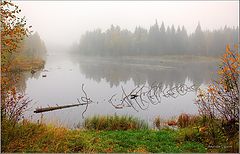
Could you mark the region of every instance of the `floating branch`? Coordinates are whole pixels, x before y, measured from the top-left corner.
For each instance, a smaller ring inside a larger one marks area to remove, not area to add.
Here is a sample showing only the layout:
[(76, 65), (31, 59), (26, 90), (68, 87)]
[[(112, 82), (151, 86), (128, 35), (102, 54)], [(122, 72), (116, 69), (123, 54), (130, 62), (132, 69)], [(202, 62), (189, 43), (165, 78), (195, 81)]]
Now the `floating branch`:
[(88, 104), (93, 103), (95, 103), (89, 98), (88, 98), (87, 94), (84, 89), (84, 84), (82, 84), (82, 90), (85, 96), (80, 98), (82, 99), (80, 100), (84, 103), (81, 103), (79, 99), (77, 97), (78, 104), (74, 104), (68, 105), (59, 106), (56, 104), (58, 106), (53, 107), (49, 106), (50, 107), (40, 108), (35, 108), (37, 109), (33, 112), (35, 113), (39, 113), (51, 111), (56, 110), (67, 108), (74, 107), (82, 105), (86, 105), (86, 107), (82, 114), (83, 119), (84, 118), (84, 114), (86, 111), (88, 107)]
[(67, 105), (52, 107), (38, 108), (33, 112), (35, 113), (39, 113), (51, 111), (61, 109), (73, 107), (82, 105), (86, 105), (89, 103), (83, 103), (79, 104), (75, 104)]

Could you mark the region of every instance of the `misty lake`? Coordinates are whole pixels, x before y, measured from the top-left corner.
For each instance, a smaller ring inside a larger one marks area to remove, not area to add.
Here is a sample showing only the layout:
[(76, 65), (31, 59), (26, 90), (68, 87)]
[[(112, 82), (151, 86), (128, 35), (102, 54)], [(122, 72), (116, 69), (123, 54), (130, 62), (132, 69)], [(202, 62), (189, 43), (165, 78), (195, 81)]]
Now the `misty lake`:
[[(47, 122), (55, 123), (69, 127), (74, 127), (83, 121), (82, 114), (86, 106), (81, 106), (52, 111), (48, 112), (36, 114), (32, 112), (38, 107), (56, 106), (74, 104), (78, 103), (77, 98), (80, 100), (84, 94), (82, 90), (82, 83), (88, 96), (94, 103), (90, 104), (84, 114), (84, 118), (89, 116), (98, 115), (132, 115), (148, 122), (152, 124), (154, 118), (158, 116), (166, 119), (173, 118), (182, 113), (197, 114), (197, 108), (194, 103), (196, 96), (196, 91), (187, 92), (184, 96), (179, 95), (175, 98), (171, 97), (161, 97), (161, 102), (156, 104), (151, 103), (143, 110), (137, 105), (135, 109), (131, 107), (115, 108), (108, 100), (116, 93), (119, 97), (114, 98), (114, 103), (119, 104), (122, 93), (122, 86), (128, 93), (137, 86), (146, 85), (150, 85), (155, 82), (160, 83), (164, 87), (173, 87), (180, 84), (185, 84), (189, 87), (193, 85), (196, 88), (206, 85), (213, 76), (217, 66), (216, 61), (207, 60), (199, 61), (189, 58), (174, 57), (170, 58), (166, 57), (160, 58), (131, 58), (127, 57), (123, 58), (91, 58), (65, 55), (66, 54), (48, 54), (44, 69), (33, 74), (25, 72), (22, 76), (22, 79), (18, 86), (19, 89), (24, 92), (33, 100), (30, 105), (31, 109), (27, 112), (25, 116), (33, 120), (38, 120), (42, 117)], [(41, 76), (46, 74), (46, 77)]]

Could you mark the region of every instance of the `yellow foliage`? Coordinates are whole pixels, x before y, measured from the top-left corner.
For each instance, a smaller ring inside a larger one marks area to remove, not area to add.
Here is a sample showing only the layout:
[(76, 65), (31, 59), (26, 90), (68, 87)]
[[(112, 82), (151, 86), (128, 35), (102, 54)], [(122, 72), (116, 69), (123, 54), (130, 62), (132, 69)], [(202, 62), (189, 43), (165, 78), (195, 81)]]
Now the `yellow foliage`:
[(228, 121), (233, 119), (238, 120), (239, 115), (239, 111), (238, 107), (239, 101), (239, 61), (240, 57), (238, 49), (238, 45), (235, 45), (233, 50), (230, 49), (230, 45), (226, 45), (226, 51), (223, 55), (222, 58), (222, 63), (218, 71), (219, 78), (218, 79), (213, 81), (208, 87), (207, 91), (206, 93), (203, 89), (198, 91), (198, 95), (197, 104), (198, 104), (200, 113), (206, 116), (221, 118)]
[(9, 1), (4, 0), (1, 4), (1, 46), (1, 67), (7, 67), (11, 62), (11, 54), (15, 52), (17, 52), (17, 47), (18, 49), (19, 45), (23, 39), (23, 38), (29, 34), (29, 31), (27, 27), (26, 26), (26, 22), (24, 18), (19, 17), (18, 13), (22, 11), (18, 8), (18, 6)]

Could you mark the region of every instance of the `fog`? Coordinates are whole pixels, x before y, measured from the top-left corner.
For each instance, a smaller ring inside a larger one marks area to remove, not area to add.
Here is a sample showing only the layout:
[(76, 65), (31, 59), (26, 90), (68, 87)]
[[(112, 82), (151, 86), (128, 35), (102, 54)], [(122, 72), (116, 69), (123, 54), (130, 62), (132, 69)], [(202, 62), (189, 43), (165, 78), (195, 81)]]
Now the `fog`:
[(224, 28), (225, 24), (231, 27), (238, 25), (239, 21), (238, 22), (239, 2), (237, 1), (205, 1), (201, 2), (195, 1), (182, 1), (178, 2), (172, 1), (168, 2), (164, 1), (152, 1), (148, 2), (144, 1), (133, 1), (129, 2), (123, 1), (73, 1), (69, 2), (65, 1), (16, 1), (16, 3), (22, 10), (22, 15), (26, 16), (28, 24), (32, 26), (32, 31), (37, 31), (46, 44), (48, 48), (54, 45), (68, 46), (80, 40), (80, 37), (87, 31), (91, 31), (97, 28), (101, 29), (104, 31), (112, 25), (119, 25), (121, 28), (133, 31), (137, 25), (147, 29), (154, 24), (156, 19), (157, 19), (160, 24), (163, 21), (166, 26), (174, 25), (176, 27), (179, 25), (184, 26), (189, 34), (195, 31), (195, 30), (199, 21), (200, 22), (203, 30), (209, 29), (210, 30)]

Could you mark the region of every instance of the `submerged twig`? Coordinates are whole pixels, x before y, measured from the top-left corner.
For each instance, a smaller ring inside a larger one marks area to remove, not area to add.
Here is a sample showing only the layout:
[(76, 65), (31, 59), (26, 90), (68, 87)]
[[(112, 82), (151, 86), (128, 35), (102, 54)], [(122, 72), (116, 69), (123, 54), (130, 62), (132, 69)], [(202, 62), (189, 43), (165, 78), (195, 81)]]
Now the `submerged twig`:
[[(84, 111), (82, 113), (82, 118), (84, 118), (84, 114), (87, 110), (89, 102), (89, 101), (92, 102), (90, 99), (90, 98), (87, 97), (87, 93), (85, 92), (83, 88), (84, 86), (84, 84), (82, 84), (82, 90), (85, 96), (86, 97), (81, 97), (81, 100), (84, 102), (86, 102), (86, 107)], [(84, 101), (84, 99), (85, 99), (85, 100)]]

